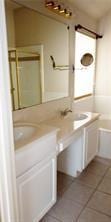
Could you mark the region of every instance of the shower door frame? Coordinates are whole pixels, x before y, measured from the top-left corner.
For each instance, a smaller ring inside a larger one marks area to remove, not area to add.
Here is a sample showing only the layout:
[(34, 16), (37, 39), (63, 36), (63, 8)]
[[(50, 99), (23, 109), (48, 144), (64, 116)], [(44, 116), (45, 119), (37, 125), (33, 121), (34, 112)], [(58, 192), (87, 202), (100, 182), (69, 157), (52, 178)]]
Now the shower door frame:
[[(42, 80), (41, 65), (41, 61), (40, 54), (36, 53), (38, 52), (26, 51), (20, 50), (16, 48), (11, 50), (8, 51), (9, 56), (9, 60), (10, 76), (11, 90), (12, 100), (12, 104), (14, 112), (16, 110), (17, 110), (25, 108), (26, 108), (31, 106), (24, 107), (21, 106), (21, 92), (20, 83), (18, 67), (19, 67), (19, 60), (20, 58), (18, 54), (21, 53), (28, 54), (26, 55), (30, 54), (31, 55), (26, 57), (28, 59), (24, 59), (26, 58), (24, 57), (21, 57), (21, 63), (23, 58), (23, 61), (40, 61), (40, 75), (39, 73), (40, 77), (40, 105), (42, 102), (42, 97), (43, 99), (42, 90)], [(15, 62), (16, 71), (15, 75), (16, 79), (16, 88), (14, 88), (13, 77), (12, 65), (11, 63), (12, 61)], [(18, 91), (17, 92), (17, 100), (18, 108), (16, 109), (15, 105), (16, 103), (15, 101), (14, 90)], [(15, 54), (14, 57), (14, 59), (12, 55), (10, 54), (14, 53)], [(37, 105), (36, 102), (35, 105)], [(34, 105), (30, 105), (32, 106)]]

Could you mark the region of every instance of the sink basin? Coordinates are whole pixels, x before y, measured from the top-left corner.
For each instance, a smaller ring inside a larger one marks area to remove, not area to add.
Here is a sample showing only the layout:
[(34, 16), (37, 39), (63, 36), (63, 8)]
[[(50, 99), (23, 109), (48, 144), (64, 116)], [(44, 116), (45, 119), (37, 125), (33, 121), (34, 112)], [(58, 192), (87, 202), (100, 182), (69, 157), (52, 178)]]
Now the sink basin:
[(85, 114), (74, 114), (74, 121), (78, 121), (86, 119), (88, 116)]
[(37, 127), (32, 125), (18, 125), (14, 126), (14, 138), (15, 142), (16, 142), (30, 138), (36, 133), (37, 129)]
[(64, 118), (74, 121), (80, 121), (85, 119), (89, 117), (85, 114), (81, 113), (70, 113)]

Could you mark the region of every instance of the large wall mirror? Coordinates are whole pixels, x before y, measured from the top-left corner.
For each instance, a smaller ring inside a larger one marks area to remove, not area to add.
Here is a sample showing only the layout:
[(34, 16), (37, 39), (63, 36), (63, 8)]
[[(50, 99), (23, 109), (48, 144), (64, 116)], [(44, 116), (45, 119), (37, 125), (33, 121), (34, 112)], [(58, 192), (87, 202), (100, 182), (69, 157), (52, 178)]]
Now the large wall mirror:
[[(13, 110), (16, 110), (39, 104), (49, 101), (68, 96), (69, 89), (69, 31), (67, 25), (41, 14), (38, 12), (28, 8), (19, 5), (10, 1), (11, 0), (6, 0), (6, 19), (7, 27), (8, 49), (9, 62), (10, 74), (11, 90)], [(52, 57), (55, 63), (62, 68), (55, 68), (53, 62)]]

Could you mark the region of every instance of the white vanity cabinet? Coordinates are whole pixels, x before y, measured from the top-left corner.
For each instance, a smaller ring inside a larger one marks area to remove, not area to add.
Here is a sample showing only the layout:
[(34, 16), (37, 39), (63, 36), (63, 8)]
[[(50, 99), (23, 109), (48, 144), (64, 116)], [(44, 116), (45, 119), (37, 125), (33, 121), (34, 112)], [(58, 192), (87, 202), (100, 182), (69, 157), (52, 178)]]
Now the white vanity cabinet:
[(72, 142), (68, 146), (68, 147), (63, 150), (64, 151), (60, 153), (58, 157), (58, 170), (67, 174), (71, 176), (76, 177), (82, 172), (89, 163), (96, 155), (98, 151), (98, 120), (94, 120), (94, 121), (82, 129), (81, 129), (74, 133)]
[(83, 155), (84, 163), (84, 168), (88, 165), (93, 158), (97, 155), (98, 151), (98, 120), (96, 120), (90, 124), (86, 127), (85, 127), (83, 131), (84, 131), (83, 134), (84, 134), (83, 141), (83, 149), (84, 151), (83, 153), (84, 157)]
[[(56, 186), (57, 188), (56, 182), (57, 166), (56, 168), (57, 163), (56, 156), (56, 133), (51, 135), (50, 135), (39, 141), (35, 141), (35, 145), (31, 146), (31, 145), (20, 151), (16, 154), (16, 158), (17, 174), (18, 174), (17, 179), (18, 203), (19, 209), (19, 221), (22, 222), (39, 222), (40, 220), (54, 204), (56, 201)], [(21, 162), (22, 167), (21, 169), (20, 164)], [(23, 166), (23, 160), (24, 162), (24, 169)]]
[(38, 164), (17, 179), (18, 198), (19, 206), (20, 221), (27, 222), (38, 222), (51, 207), (52, 207), (56, 200), (56, 158), (52, 156), (53, 157), (48, 160), (41, 162), (43, 163)]
[(73, 139), (69, 141), (72, 143), (70, 144), (59, 154), (58, 159), (58, 171), (62, 172), (74, 177), (77, 177), (78, 173), (82, 172), (84, 166), (83, 155), (83, 132), (84, 131), (80, 130), (76, 132), (75, 132), (73, 136), (72, 135)]

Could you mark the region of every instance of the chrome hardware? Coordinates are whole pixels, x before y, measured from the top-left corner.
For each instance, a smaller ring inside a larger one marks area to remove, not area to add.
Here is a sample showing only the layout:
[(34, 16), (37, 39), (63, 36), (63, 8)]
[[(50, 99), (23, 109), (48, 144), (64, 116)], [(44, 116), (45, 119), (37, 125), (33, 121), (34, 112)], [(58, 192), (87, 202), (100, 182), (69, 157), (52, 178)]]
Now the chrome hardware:
[(70, 112), (71, 112), (73, 111), (67, 108), (65, 110), (61, 111), (60, 112), (61, 116), (65, 116)]

